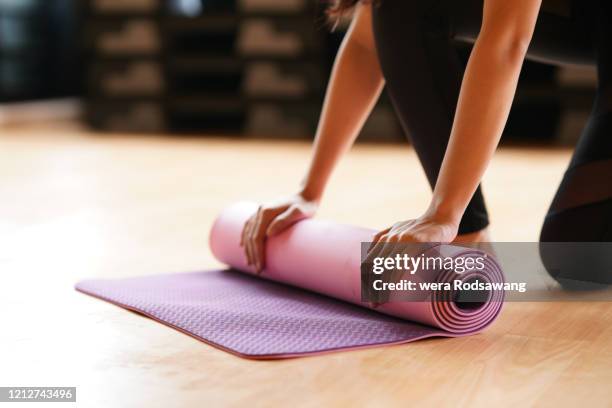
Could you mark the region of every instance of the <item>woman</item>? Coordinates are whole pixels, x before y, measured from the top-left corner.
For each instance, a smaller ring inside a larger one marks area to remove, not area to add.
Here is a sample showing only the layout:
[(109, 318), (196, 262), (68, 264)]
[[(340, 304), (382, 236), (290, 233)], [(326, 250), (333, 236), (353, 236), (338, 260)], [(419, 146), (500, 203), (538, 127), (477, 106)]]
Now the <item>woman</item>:
[[(599, 76), (597, 94), (590, 120), (581, 137), (567, 172), (547, 215), (540, 239), (546, 241), (612, 241), (612, 121), (612, 7), (609, 0), (381, 0), (373, 4), (356, 0), (339, 0), (331, 12), (338, 15), (355, 6), (355, 15), (336, 60), (319, 123), (310, 169), (299, 191), (288, 198), (263, 205), (245, 225), (242, 241), (249, 263), (260, 272), (264, 266), (265, 240), (299, 221), (315, 214), (326, 184), (338, 160), (353, 143), (385, 84), (400, 120), (408, 133), (434, 190), (430, 205), (421, 217), (397, 223), (375, 235), (373, 242), (470, 242), (487, 240), (488, 217), (479, 184), (502, 134), (514, 96), (524, 57), (561, 64), (596, 64)], [(464, 76), (453, 45), (458, 41), (474, 43)]]

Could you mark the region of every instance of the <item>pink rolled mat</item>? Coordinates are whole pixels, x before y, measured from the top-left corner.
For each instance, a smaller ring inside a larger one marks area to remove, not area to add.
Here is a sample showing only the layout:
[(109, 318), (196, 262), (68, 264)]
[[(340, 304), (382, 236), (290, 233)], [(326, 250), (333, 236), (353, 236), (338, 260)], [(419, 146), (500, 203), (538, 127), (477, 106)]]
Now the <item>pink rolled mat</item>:
[[(225, 210), (217, 219), (209, 237), (213, 255), (233, 269), (114, 280), (90, 280), (77, 283), (77, 290), (142, 314), (214, 346), (243, 357), (261, 359), (284, 358), (342, 350), (403, 343), (433, 336), (454, 337), (478, 333), (493, 322), (501, 309), (504, 291), (491, 291), (482, 303), (466, 307), (453, 301), (455, 293), (427, 292), (424, 300), (416, 302), (391, 302), (381, 305), (374, 312), (361, 302), (361, 242), (370, 242), (375, 232), (371, 230), (316, 220), (304, 220), (266, 243), (266, 268), (258, 278), (247, 265), (244, 251), (239, 245), (242, 226), (257, 207), (251, 203), (239, 203)], [(486, 257), (484, 269), (458, 275), (451, 271), (417, 274), (420, 279), (443, 282), (459, 279), (467, 281), (477, 278), (486, 282), (503, 282), (502, 270), (491, 257)], [(479, 253), (472, 249), (445, 245), (429, 249), (435, 256), (456, 257)]]

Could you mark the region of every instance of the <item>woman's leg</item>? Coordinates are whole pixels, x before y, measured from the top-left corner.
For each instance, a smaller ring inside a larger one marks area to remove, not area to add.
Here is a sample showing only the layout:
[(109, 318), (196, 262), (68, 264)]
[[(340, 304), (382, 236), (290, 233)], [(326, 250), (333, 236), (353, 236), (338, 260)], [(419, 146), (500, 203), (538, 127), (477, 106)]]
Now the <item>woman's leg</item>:
[[(602, 284), (612, 284), (612, 261), (608, 245), (579, 243), (612, 242), (612, 3), (607, 0), (590, 0), (581, 3), (573, 2), (581, 11), (575, 21), (579, 31), (572, 31), (580, 41), (591, 41), (592, 47), (585, 45), (581, 50), (586, 51), (583, 56), (574, 55), (580, 61), (587, 61), (589, 52), (598, 67), (598, 81), (595, 102), (588, 122), (578, 142), (574, 154), (545, 219), (540, 238), (542, 259), (550, 274), (565, 287), (571, 289), (592, 288)], [(566, 244), (550, 244), (561, 242)]]
[(542, 231), (541, 240), (548, 242), (593, 242), (612, 241), (612, 3), (605, 0), (598, 0), (593, 2), (594, 9), (590, 19), (597, 61), (598, 81), (595, 103), (587, 125), (582, 133), (571, 161), (547, 215)]
[[(450, 36), (450, 21), (445, 9), (433, 0), (385, 0), (373, 8), (373, 28), (381, 67), (386, 80), (388, 93), (401, 122), (417, 153), (431, 186), (435, 184), (449, 139), (462, 78), (463, 70)], [(488, 216), (480, 187), (470, 202), (459, 227), (459, 233), (470, 239), (482, 238), (478, 235), (468, 235), (484, 230), (488, 224)]]

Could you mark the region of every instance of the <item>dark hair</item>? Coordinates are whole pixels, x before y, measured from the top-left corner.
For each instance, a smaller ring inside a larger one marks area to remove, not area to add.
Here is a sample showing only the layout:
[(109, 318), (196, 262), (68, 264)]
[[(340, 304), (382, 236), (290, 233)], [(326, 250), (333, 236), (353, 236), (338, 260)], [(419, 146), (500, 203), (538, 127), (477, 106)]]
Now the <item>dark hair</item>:
[(327, 14), (331, 17), (339, 17), (343, 15), (343, 14), (351, 9), (358, 4), (360, 0), (331, 0), (329, 8), (327, 10)]

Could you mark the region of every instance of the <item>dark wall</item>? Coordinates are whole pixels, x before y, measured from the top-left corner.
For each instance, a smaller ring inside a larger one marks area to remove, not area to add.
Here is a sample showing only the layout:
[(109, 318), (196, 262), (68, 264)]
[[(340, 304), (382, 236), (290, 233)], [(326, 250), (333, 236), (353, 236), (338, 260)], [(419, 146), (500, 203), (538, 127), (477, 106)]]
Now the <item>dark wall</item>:
[(72, 96), (78, 94), (78, 78), (76, 32), (76, 15), (73, 0), (13, 0), (0, 2), (0, 102), (10, 102)]

